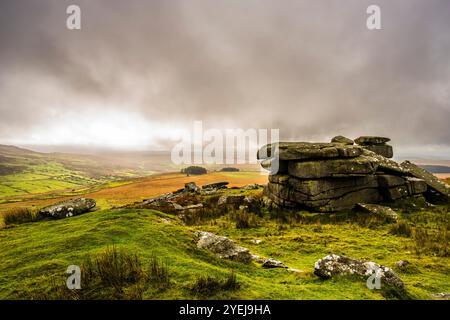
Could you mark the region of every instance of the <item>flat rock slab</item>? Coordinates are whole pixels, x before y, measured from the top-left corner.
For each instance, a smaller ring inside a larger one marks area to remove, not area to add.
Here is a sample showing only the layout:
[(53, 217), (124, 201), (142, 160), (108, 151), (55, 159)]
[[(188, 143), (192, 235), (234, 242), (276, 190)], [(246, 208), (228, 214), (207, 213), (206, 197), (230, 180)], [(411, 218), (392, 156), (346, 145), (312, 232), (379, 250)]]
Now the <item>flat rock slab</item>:
[(401, 163), (401, 167), (408, 171), (411, 175), (415, 177), (423, 180), (428, 186), (428, 187), (432, 189), (441, 195), (444, 199), (449, 200), (450, 196), (450, 187), (442, 181), (432, 174), (424, 169), (414, 164), (409, 161), (405, 161)]
[(230, 183), (226, 181), (222, 181), (222, 182), (213, 183), (204, 185), (203, 184), (202, 189), (223, 189), (228, 187), (226, 186)]
[(329, 177), (339, 177), (351, 175), (363, 175), (374, 174), (378, 168), (377, 162), (370, 158), (362, 157), (363, 156), (350, 159), (335, 159), (311, 161), (307, 161), (289, 162), (288, 167), (288, 171), (291, 176), (304, 179), (313, 179)]
[(64, 201), (51, 205), (40, 210), (40, 214), (47, 215), (59, 219), (73, 216), (88, 212), (93, 209), (96, 205), (95, 199), (83, 198), (76, 199)]
[(210, 251), (214, 253), (219, 257), (223, 259), (228, 259), (246, 263), (252, 261), (253, 257), (248, 249), (237, 245), (231, 240), (227, 237), (219, 236), (209, 232), (198, 232), (197, 235), (198, 238), (197, 243), (197, 247), (203, 249)]
[(408, 169), (407, 169), (403, 167), (395, 161), (394, 161), (376, 153), (365, 148), (363, 148), (363, 152), (362, 156), (367, 158), (369, 160), (377, 164), (378, 168), (378, 171), (389, 173), (397, 175), (406, 175), (409, 173)]
[(320, 143), (298, 142), (281, 142), (276, 144), (269, 144), (261, 148), (258, 152), (257, 159), (265, 159), (274, 157), (280, 160), (299, 160), (316, 159), (339, 158), (352, 158), (357, 157), (362, 154), (362, 148), (358, 146), (332, 143)]
[(362, 211), (382, 217), (386, 218), (387, 220), (391, 222), (395, 222), (398, 220), (398, 216), (396, 212), (392, 209), (386, 206), (379, 205), (375, 204), (372, 204), (358, 203), (356, 207)]
[(354, 140), (356, 144), (361, 145), (382, 145), (390, 141), (391, 139), (386, 137), (372, 136), (361, 136)]

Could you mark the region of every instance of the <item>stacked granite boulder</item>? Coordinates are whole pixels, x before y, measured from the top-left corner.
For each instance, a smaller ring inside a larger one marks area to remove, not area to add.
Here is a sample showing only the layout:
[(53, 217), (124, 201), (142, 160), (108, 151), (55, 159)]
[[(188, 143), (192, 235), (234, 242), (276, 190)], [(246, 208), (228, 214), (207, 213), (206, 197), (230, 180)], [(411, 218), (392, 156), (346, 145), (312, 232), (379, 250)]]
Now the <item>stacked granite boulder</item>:
[(389, 138), (381, 137), (362, 136), (356, 139), (355, 138), (355, 143), (367, 149), (383, 156), (387, 158), (392, 158), (393, 156), (393, 147), (385, 143), (391, 140)]
[(380, 137), (361, 137), (355, 140), (357, 145), (350, 139), (340, 136), (333, 138), (332, 143), (282, 142), (264, 146), (258, 152), (258, 158), (264, 168), (270, 171), (269, 180), (266, 190), (268, 197), (279, 207), (298, 208), (322, 212), (330, 212), (353, 208), (357, 203), (376, 203), (395, 200), (405, 197), (422, 195), (431, 190), (448, 200), (449, 187), (430, 174), (426, 175), (422, 169), (409, 162), (400, 164), (388, 158), (392, 156), (392, 147), (385, 144), (391, 139)]

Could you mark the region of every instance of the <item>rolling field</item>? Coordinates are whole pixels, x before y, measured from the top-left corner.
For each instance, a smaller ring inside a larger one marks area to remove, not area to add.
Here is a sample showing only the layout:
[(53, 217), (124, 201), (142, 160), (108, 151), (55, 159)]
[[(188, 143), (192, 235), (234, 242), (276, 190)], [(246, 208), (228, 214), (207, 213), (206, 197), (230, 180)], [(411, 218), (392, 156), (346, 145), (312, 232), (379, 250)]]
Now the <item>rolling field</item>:
[(89, 189), (76, 192), (55, 192), (51, 194), (39, 194), (26, 197), (8, 198), (9, 202), (0, 203), (0, 214), (6, 210), (17, 207), (41, 207), (68, 198), (76, 196), (80, 196), (92, 198), (96, 200), (99, 207), (103, 209), (107, 209), (115, 206), (119, 206), (131, 203), (172, 191), (183, 188), (185, 183), (193, 181), (199, 186), (210, 183), (225, 181), (230, 182), (229, 187), (247, 185), (245, 184), (258, 183), (263, 184), (267, 183), (267, 176), (263, 175), (259, 172), (214, 172), (203, 175), (193, 176), (188, 177), (184, 174), (178, 173), (172, 173), (156, 175), (144, 178), (139, 178), (127, 181), (109, 183), (103, 186), (93, 188), (98, 190), (93, 191)]

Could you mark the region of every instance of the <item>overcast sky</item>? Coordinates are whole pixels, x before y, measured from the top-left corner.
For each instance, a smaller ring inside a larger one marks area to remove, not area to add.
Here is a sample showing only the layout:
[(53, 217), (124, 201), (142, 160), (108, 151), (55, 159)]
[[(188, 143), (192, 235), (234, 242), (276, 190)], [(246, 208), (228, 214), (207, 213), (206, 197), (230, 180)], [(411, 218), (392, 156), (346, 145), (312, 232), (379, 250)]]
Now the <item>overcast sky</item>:
[[(354, 138), (360, 135), (378, 135), (391, 137), (394, 150), (404, 155), (450, 158), (450, 0), (370, 0), (310, 0), (169, 0), (154, 1), (74, 0), (1, 0), (0, 8), (0, 143), (26, 145), (60, 145), (122, 147), (136, 149), (165, 147), (185, 129), (191, 128), (193, 120), (203, 120), (205, 128), (279, 128), (283, 140), (326, 141), (338, 133)], [(66, 7), (70, 4), (80, 5), (82, 13), (82, 29), (74, 31), (66, 28)], [(369, 31), (366, 27), (366, 7), (377, 3), (381, 8), (382, 30)]]

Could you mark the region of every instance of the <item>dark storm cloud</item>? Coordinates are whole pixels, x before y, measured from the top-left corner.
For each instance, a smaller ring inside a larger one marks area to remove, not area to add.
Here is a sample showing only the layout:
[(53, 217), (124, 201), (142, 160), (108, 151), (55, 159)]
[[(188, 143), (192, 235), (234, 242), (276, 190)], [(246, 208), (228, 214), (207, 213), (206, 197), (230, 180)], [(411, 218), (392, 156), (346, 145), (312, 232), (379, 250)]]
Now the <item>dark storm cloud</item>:
[[(3, 142), (19, 137), (25, 141), (37, 124), (51, 126), (54, 120), (94, 110), (100, 115), (109, 110), (135, 112), (145, 119), (190, 127), (192, 120), (204, 120), (207, 127), (278, 127), (284, 139), (325, 139), (335, 134), (356, 135), (373, 134), (390, 136), (397, 146), (441, 145), (449, 149), (450, 89), (450, 4), (445, 0), (344, 1), (266, 1), (262, 0), (116, 1), (109, 0), (83, 1), (19, 1), (7, 0), (0, 3), (0, 65), (0, 134)], [(68, 4), (79, 4), (82, 10), (82, 31), (70, 31), (65, 28), (65, 10)], [(380, 5), (382, 12), (382, 31), (369, 31), (366, 27), (366, 7), (374, 3)]]

